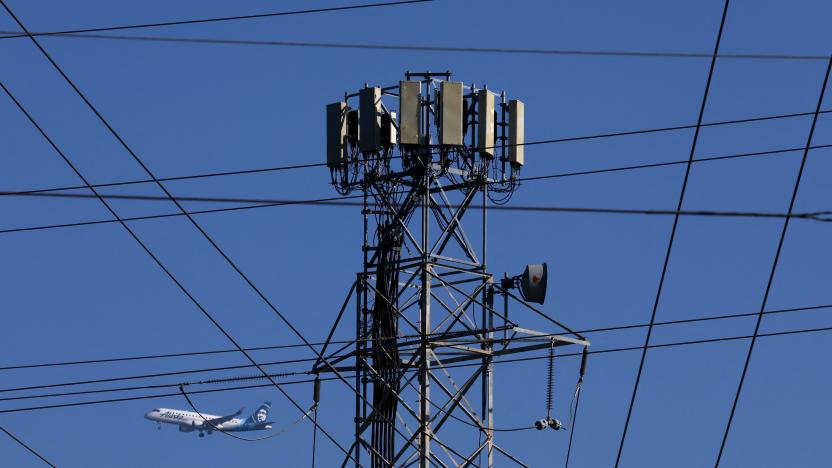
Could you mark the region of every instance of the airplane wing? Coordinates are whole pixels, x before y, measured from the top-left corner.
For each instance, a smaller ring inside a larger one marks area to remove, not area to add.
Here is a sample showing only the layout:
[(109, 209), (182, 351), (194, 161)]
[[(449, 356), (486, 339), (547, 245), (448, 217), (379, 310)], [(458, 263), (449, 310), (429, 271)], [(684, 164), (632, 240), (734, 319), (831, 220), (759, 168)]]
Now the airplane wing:
[(209, 419), (207, 419), (202, 423), (208, 426), (212, 426), (216, 427), (235, 418), (241, 414), (244, 408), (241, 409), (234, 413), (230, 415)]

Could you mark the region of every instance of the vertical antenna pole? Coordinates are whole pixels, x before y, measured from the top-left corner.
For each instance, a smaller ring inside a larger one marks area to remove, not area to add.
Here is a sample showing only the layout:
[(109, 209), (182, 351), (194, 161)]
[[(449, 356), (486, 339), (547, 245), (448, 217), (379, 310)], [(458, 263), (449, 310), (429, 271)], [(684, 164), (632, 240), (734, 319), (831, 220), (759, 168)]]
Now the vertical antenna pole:
[(356, 390), (355, 397), (355, 416), (354, 420), (355, 428), (355, 467), (361, 466), (360, 462), (361, 444), (361, 437), (360, 433), (361, 421), (360, 417), (361, 413), (362, 394), (361, 379), (363, 367), (362, 356), (361, 324), (363, 312), (362, 303), (362, 299), (365, 294), (364, 276), (359, 272), (356, 281), (357, 288), (356, 295), (356, 340), (355, 344), (356, 354), (356, 362), (355, 385)]
[[(493, 366), (491, 356), (483, 358), (483, 364), (486, 368), (483, 377), (483, 412), (484, 422), (487, 429), (486, 437), (487, 449), (487, 468), (493, 467)], [(494, 332), (493, 295), (488, 295), (488, 301), (484, 302), (483, 313), (483, 328), (488, 330), (484, 337), (486, 340), (484, 348), (490, 355), (493, 347)], [(487, 171), (484, 176), (482, 192), (482, 267), (483, 274), (487, 271), (487, 216), (488, 194)], [(493, 276), (484, 277), (485, 282), (493, 284)]]
[(420, 329), (421, 338), (420, 349), (421, 356), (420, 371), (420, 406), (419, 410), (420, 422), (420, 447), (419, 464), (420, 468), (431, 468), (430, 455), (431, 451), (430, 444), (431, 435), (430, 420), (430, 360), (428, 344), (431, 331), (430, 326), (430, 291), (431, 275), (429, 234), (430, 184), (430, 170), (426, 166), (423, 180), (422, 221), (422, 237), (421, 241), (423, 257), (422, 262), (421, 289), (421, 306)]

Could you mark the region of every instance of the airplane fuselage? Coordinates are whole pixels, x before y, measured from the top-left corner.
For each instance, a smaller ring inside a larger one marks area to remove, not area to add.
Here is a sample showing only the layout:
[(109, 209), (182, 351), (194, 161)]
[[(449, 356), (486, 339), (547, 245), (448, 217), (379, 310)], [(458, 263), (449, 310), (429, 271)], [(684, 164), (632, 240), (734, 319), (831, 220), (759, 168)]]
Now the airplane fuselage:
[(217, 430), (228, 432), (235, 432), (270, 429), (272, 425), (267, 423), (253, 424), (249, 423), (244, 419), (235, 417), (223, 422), (211, 423), (210, 421), (222, 418), (216, 415), (181, 410), (166, 408), (157, 408), (145, 414), (145, 418), (158, 423), (174, 424), (179, 426), (181, 432), (201, 431), (211, 432)]

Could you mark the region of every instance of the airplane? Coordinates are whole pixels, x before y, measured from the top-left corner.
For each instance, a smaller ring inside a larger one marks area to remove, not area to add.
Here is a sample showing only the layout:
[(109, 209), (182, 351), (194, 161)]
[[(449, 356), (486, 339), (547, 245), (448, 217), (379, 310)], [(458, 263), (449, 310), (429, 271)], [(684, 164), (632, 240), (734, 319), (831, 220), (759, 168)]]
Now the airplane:
[(243, 408), (230, 415), (220, 416), (167, 408), (157, 408), (145, 414), (145, 418), (157, 423), (160, 430), (162, 423), (178, 425), (180, 432), (191, 432), (198, 431), (200, 437), (204, 437), (205, 433), (212, 434), (215, 429), (225, 432), (239, 432), (271, 429), (273, 422), (267, 420), (269, 410), (272, 402), (264, 402), (259, 408), (246, 419), (237, 418), (243, 413)]

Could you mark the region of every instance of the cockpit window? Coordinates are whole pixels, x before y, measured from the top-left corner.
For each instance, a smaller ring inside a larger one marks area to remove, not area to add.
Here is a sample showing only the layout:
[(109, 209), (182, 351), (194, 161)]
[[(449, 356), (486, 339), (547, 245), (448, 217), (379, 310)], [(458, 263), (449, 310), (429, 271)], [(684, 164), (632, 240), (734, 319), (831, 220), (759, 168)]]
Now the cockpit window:
[(157, 408), (158, 409), (154, 409), (153, 412), (161, 412), (161, 409)]

